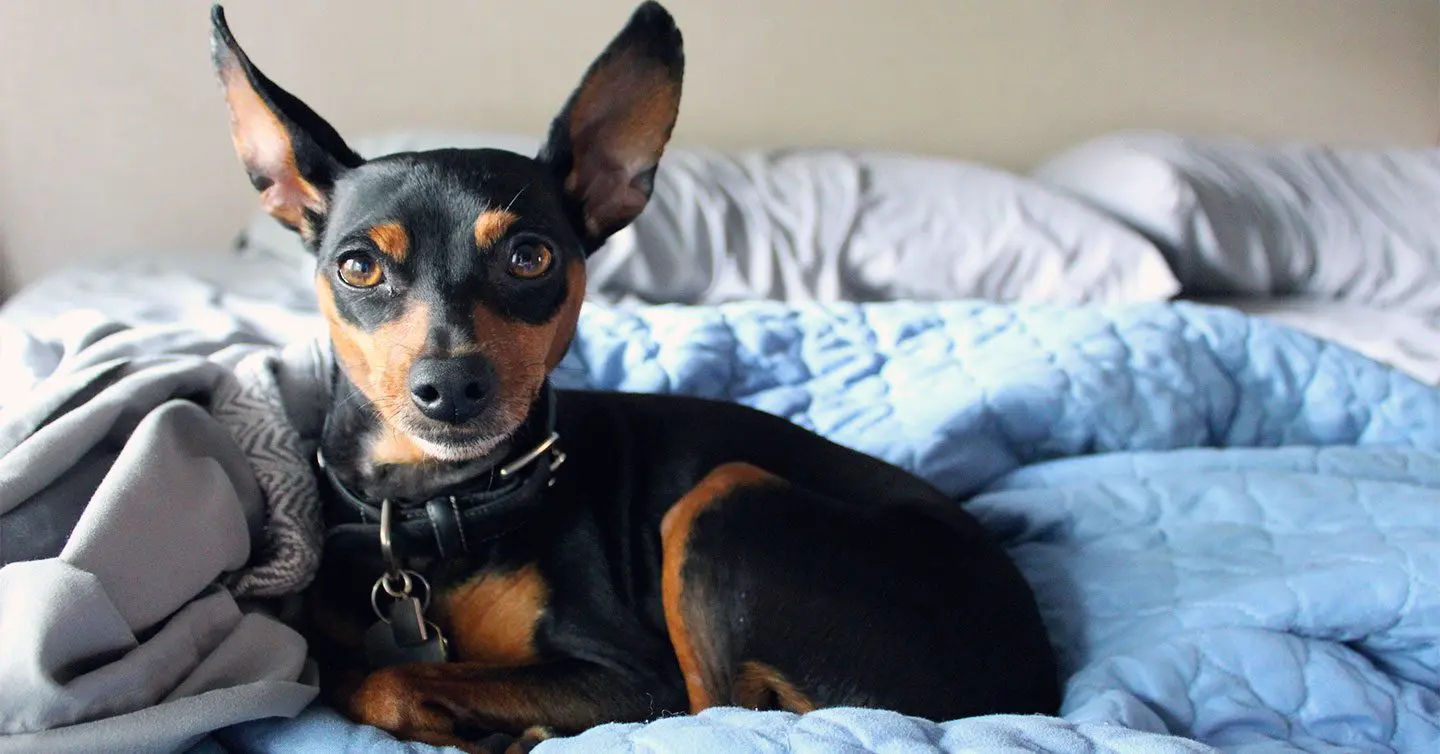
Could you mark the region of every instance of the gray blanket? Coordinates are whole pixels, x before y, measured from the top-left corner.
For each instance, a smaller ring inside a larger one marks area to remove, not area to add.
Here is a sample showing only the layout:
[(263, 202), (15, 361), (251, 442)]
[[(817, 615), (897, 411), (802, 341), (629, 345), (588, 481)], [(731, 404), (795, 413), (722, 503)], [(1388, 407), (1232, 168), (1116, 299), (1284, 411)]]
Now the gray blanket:
[(302, 589), (313, 576), (319, 552), (318, 497), (310, 461), (323, 410), (327, 354), (317, 341), (302, 341), (283, 350), (205, 338), (182, 326), (129, 328), (113, 324), (91, 329), (36, 389), (0, 412), (0, 734), (0, 752), (174, 751), (229, 723), (297, 713), (316, 696), (303, 638), (279, 619), (285, 597)]

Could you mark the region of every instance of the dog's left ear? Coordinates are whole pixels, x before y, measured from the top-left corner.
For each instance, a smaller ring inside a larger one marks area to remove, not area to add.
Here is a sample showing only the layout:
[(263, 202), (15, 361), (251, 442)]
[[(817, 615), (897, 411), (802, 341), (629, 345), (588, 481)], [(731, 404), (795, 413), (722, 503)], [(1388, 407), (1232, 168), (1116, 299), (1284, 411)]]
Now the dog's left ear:
[(297, 232), (314, 251), (328, 209), (334, 182), (346, 171), (364, 162), (326, 121), (295, 97), (268, 79), (249, 59), (231, 33), (220, 5), (212, 6), (212, 58), (230, 109), (232, 137), (237, 151), (254, 187), (260, 192), (262, 206), (282, 224)]
[(609, 236), (635, 220), (651, 197), (656, 167), (673, 130), (679, 111), (684, 63), (682, 37), (671, 16), (657, 1), (640, 4), (626, 25), (588, 70), (553, 125), (538, 158), (552, 167), (573, 204), (588, 253), (598, 249)]

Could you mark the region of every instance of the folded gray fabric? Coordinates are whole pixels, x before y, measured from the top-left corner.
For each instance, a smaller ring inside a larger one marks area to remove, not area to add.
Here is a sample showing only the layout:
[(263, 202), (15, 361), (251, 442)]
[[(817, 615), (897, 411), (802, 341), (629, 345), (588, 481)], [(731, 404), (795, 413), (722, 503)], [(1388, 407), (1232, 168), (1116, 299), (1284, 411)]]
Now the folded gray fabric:
[(316, 694), (306, 675), (306, 643), (274, 615), (275, 598), (294, 594), (309, 584), (318, 562), (321, 536), (316, 483), (310, 461), (325, 405), (327, 351), (315, 340), (280, 349), (215, 342), (212, 349), (191, 342), (177, 354), (163, 332), (101, 323), (35, 390), (0, 413), (0, 734), (0, 751), (174, 751), (214, 729), (239, 721), (298, 713)]

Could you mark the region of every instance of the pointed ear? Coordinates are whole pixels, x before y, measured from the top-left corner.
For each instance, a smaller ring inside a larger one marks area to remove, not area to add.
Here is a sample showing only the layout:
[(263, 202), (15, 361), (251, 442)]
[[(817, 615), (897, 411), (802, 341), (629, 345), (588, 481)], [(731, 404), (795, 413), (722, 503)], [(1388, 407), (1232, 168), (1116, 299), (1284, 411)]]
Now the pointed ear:
[(590, 68), (551, 127), (549, 138), (538, 158), (552, 166), (572, 203), (589, 252), (599, 248), (606, 238), (635, 220), (651, 196), (655, 170), (676, 122), (680, 102), (684, 63), (682, 36), (668, 12), (656, 2), (644, 2)]
[(253, 185), (260, 193), (262, 206), (281, 223), (298, 233), (312, 250), (318, 243), (334, 183), (345, 171), (359, 166), (364, 161), (346, 145), (336, 131), (302, 102), (269, 80), (254, 66), (231, 34), (221, 5), (212, 6), (212, 58), (229, 107), (233, 142)]

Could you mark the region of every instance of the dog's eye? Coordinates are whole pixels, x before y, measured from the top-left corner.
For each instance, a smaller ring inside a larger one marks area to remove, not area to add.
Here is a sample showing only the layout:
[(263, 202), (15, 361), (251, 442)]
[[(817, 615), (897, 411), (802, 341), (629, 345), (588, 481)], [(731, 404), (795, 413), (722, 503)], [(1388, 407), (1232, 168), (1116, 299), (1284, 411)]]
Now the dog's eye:
[(339, 260), (338, 275), (345, 284), (357, 288), (372, 288), (382, 282), (384, 276), (380, 265), (372, 258), (366, 254), (357, 252), (345, 255)]
[(523, 243), (518, 245), (512, 250), (509, 262), (509, 274), (522, 279), (535, 279), (546, 273), (551, 266), (552, 260), (552, 253), (547, 247), (531, 243)]

